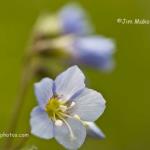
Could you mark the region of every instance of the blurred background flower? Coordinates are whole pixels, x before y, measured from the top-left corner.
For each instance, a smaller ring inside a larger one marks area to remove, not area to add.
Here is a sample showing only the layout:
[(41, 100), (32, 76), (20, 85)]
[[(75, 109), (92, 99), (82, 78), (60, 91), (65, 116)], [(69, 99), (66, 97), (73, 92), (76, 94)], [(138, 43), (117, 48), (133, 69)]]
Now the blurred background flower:
[(86, 37), (80, 37), (76, 38), (70, 47), (70, 49), (72, 53), (74, 59), (72, 61), (77, 64), (84, 64), (91, 67), (98, 69), (105, 70), (112, 70), (114, 67), (114, 62), (113, 55), (115, 51), (115, 43), (110, 39), (98, 36), (88, 36)]
[(81, 36), (88, 35), (86, 34), (92, 33), (93, 29), (91, 24), (88, 18), (86, 13), (79, 4), (75, 3), (69, 3), (63, 7), (56, 13), (47, 13), (40, 16), (35, 26), (35, 32), (42, 34), (44, 36), (49, 36), (61, 34), (61, 35), (66, 34), (73, 34)]
[(92, 32), (92, 26), (89, 20), (88, 19), (86, 12), (81, 8), (79, 4), (75, 3), (72, 3), (65, 5), (63, 8), (62, 7), (58, 13), (58, 18), (60, 23), (61, 29), (63, 34), (74, 34), (79, 35), (81, 36), (86, 35)]
[[(92, 27), (89, 20), (84, 11), (80, 6), (75, 3), (74, 4), (70, 4), (66, 5), (63, 7), (61, 9), (55, 16), (50, 14), (50, 15), (40, 17), (40, 18), (37, 23), (35, 33), (38, 35), (42, 35), (45, 37), (49, 37), (49, 41), (43, 42), (44, 47), (41, 47), (40, 51), (43, 52), (45, 47), (45, 50), (58, 53), (58, 49), (66, 53), (71, 58), (66, 59), (65, 61), (71, 60), (72, 65), (73, 64), (83, 64), (90, 67), (107, 71), (113, 70), (115, 62), (113, 58), (113, 57), (115, 50), (115, 44), (113, 40), (101, 36), (95, 35), (92, 34)], [(55, 37), (51, 36), (54, 32), (55, 33)]]

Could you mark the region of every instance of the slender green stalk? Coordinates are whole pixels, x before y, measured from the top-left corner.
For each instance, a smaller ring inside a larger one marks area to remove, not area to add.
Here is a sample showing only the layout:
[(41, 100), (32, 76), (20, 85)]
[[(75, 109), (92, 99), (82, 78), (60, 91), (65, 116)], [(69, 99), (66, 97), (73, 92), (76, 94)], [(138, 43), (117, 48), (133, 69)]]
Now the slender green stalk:
[[(29, 138), (29, 135), (28, 137), (24, 137), (20, 139), (20, 140), (15, 146), (10, 149), (12, 150), (19, 150), (25, 145)], [(29, 131), (28, 132), (29, 134)]]
[[(16, 100), (12, 114), (11, 120), (8, 128), (7, 133), (15, 133), (18, 121), (21, 114), (21, 111), (25, 100), (25, 96), (27, 92), (28, 87), (30, 84), (30, 82), (34, 74), (34, 68), (30, 63), (26, 63), (24, 69), (22, 73), (22, 75), (19, 88), (17, 95)], [(12, 142), (13, 139), (10, 136), (8, 139), (7, 137), (5, 141), (4, 142), (4, 148), (2, 149), (6, 150), (9, 150), (11, 148)]]
[[(30, 55), (26, 55), (29, 57), (26, 57), (25, 62), (23, 69), (23, 70), (20, 83), (19, 88), (17, 95), (15, 104), (13, 108), (13, 112), (12, 113), (11, 118), (8, 129), (6, 132), (7, 133), (15, 133), (17, 126), (21, 113), (22, 108), (24, 104), (26, 96), (28, 89), (29, 86), (32, 80), (35, 75), (38, 75), (38, 70), (41, 65), (41, 59), (40, 59), (37, 57), (32, 57), (34, 56), (31, 52)], [(3, 150), (12, 150), (12, 146), (13, 138), (11, 137), (9, 137), (4, 140), (4, 145)], [(24, 138), (16, 145), (17, 149), (18, 147), (22, 147), (24, 145), (28, 138)]]
[(10, 150), (20, 150), (23, 146), (23, 144), (24, 146), (29, 138), (24, 138), (22, 139), (21, 139), (19, 143), (14, 147)]

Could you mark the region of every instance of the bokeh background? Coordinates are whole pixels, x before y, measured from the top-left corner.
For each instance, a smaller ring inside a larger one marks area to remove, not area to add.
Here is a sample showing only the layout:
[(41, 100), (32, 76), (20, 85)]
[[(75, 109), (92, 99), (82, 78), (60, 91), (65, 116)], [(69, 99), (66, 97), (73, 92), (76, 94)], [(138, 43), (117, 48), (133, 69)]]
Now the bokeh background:
[[(116, 22), (116, 18), (133, 18), (150, 19), (150, 0), (107, 0), (103, 1), (97, 0), (80, 0), (79, 2), (88, 12), (96, 28), (96, 33), (111, 37), (115, 39), (117, 43), (117, 52), (115, 56), (116, 62), (116, 67), (114, 71), (107, 74), (89, 69), (83, 69), (89, 81), (90, 87), (101, 91), (107, 101), (107, 107), (105, 113), (97, 122), (106, 135), (106, 139), (101, 141), (91, 139), (87, 139), (81, 150), (93, 150), (91, 149), (100, 150), (142, 150), (140, 149), (149, 150), (150, 148), (150, 79), (150, 25), (123, 25)], [(16, 0), (10, 1), (6, 0), (4, 1), (0, 1), (0, 132), (4, 132), (8, 124), (15, 97), (17, 93), (23, 59), (24, 51), (34, 22), (41, 12), (46, 11), (54, 11), (59, 9), (63, 5), (70, 1), (64, 0), (28, 0), (24, 1)], [(29, 115), (32, 107), (36, 105), (36, 100), (33, 93), (33, 87), (31, 86), (29, 90), (19, 123), (19, 127), (17, 132), (25, 132), (25, 130), (29, 125)], [(64, 148), (57, 144), (55, 140), (48, 141), (42, 140), (32, 136), (27, 144), (35, 145), (41, 150), (47, 150), (51, 149), (56, 150), (60, 150)], [(0, 142), (4, 139), (0, 139)]]

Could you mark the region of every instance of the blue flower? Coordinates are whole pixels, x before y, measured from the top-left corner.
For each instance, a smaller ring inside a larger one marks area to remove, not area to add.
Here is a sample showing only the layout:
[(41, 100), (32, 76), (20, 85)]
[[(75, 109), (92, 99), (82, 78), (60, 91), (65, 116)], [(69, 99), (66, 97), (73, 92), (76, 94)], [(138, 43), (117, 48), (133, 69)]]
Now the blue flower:
[(85, 78), (82, 72), (77, 66), (73, 66), (68, 69), (64, 72), (57, 76), (55, 80), (48, 78), (44, 78), (39, 82), (35, 84), (35, 92), (37, 99), (39, 105), (32, 110), (30, 123), (31, 127), (31, 133), (36, 136), (46, 139), (50, 139), (54, 137), (57, 141), (67, 149), (73, 150), (74, 149), (78, 149), (83, 143), (86, 137), (86, 127), (92, 130), (92, 133), (102, 134), (96, 130), (95, 131), (95, 126), (91, 125), (91, 123), (98, 119), (104, 111), (105, 107), (105, 101), (101, 94), (91, 89), (86, 88), (84, 82)]
[[(91, 36), (81, 37), (71, 36), (68, 36), (61, 38), (55, 42), (56, 47), (62, 47), (62, 49), (66, 52), (70, 54), (72, 63), (75, 64), (84, 64), (91, 67), (103, 70), (108, 71), (113, 69), (114, 65), (113, 55), (115, 51), (115, 45), (114, 41), (108, 38), (105, 38), (101, 36)], [(62, 44), (63, 43), (65, 44)]]
[(104, 70), (108, 70), (112, 69), (114, 65), (113, 56), (115, 48), (115, 46), (114, 42), (110, 39), (99, 36), (90, 36), (88, 37), (78, 37), (75, 41), (72, 50), (73, 51), (76, 62), (84, 63), (84, 64), (97, 68)]
[(68, 33), (79, 35), (86, 35), (92, 32), (92, 29), (90, 23), (89, 23), (86, 15), (84, 11), (79, 5), (75, 4), (69, 4), (65, 6), (59, 11), (58, 18), (60, 22), (61, 28), (62, 26), (62, 31), (64, 34), (68, 34)]

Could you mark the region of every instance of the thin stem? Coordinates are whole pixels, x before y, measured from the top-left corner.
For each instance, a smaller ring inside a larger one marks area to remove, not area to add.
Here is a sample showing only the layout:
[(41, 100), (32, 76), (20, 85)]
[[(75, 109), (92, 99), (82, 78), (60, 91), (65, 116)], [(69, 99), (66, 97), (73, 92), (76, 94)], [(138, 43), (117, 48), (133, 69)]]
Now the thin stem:
[[(10, 120), (11, 118), (7, 132), (8, 133), (14, 133), (16, 130), (17, 125), (20, 117), (22, 108), (25, 101), (25, 97), (27, 93), (30, 82), (33, 77), (35, 73), (36, 65), (37, 65), (35, 60), (33, 60), (34, 58), (33, 59), (34, 54), (32, 50), (31, 46), (33, 43), (35, 38), (33, 33), (32, 32), (26, 48), (25, 49), (25, 53), (23, 70), (21, 76), (19, 88), (15, 103), (13, 109), (12, 114)], [(4, 146), (3, 150), (9, 150), (11, 147), (13, 140), (11, 137), (4, 139)]]
[[(32, 78), (34, 74), (34, 73), (33, 69), (31, 65), (27, 63), (27, 65), (26, 63), (23, 71), (22, 76), (20, 83), (19, 89), (16, 100), (12, 114), (11, 120), (10, 122), (10, 126), (8, 128), (7, 133), (14, 133), (16, 129), (17, 125), (21, 112), (25, 99), (25, 96), (27, 92), (28, 87)], [(11, 147), (12, 143), (12, 139), (10, 136), (8, 139), (7, 137), (5, 141), (4, 142), (4, 148), (2, 149), (6, 150), (9, 150)]]
[(11, 150), (20, 150), (18, 149), (22, 148), (22, 146), (26, 144), (26, 143), (29, 138), (30, 137), (26, 138), (22, 138), (21, 140), (17, 145), (17, 146), (12, 148)]
[[(25, 145), (29, 138), (29, 137), (30, 136), (26, 137), (21, 138), (21, 139), (17, 144), (16, 146), (15, 144), (15, 146), (10, 149), (12, 150), (20, 150), (18, 149), (22, 148), (23, 145)], [(28, 132), (29, 134), (29, 131)]]

